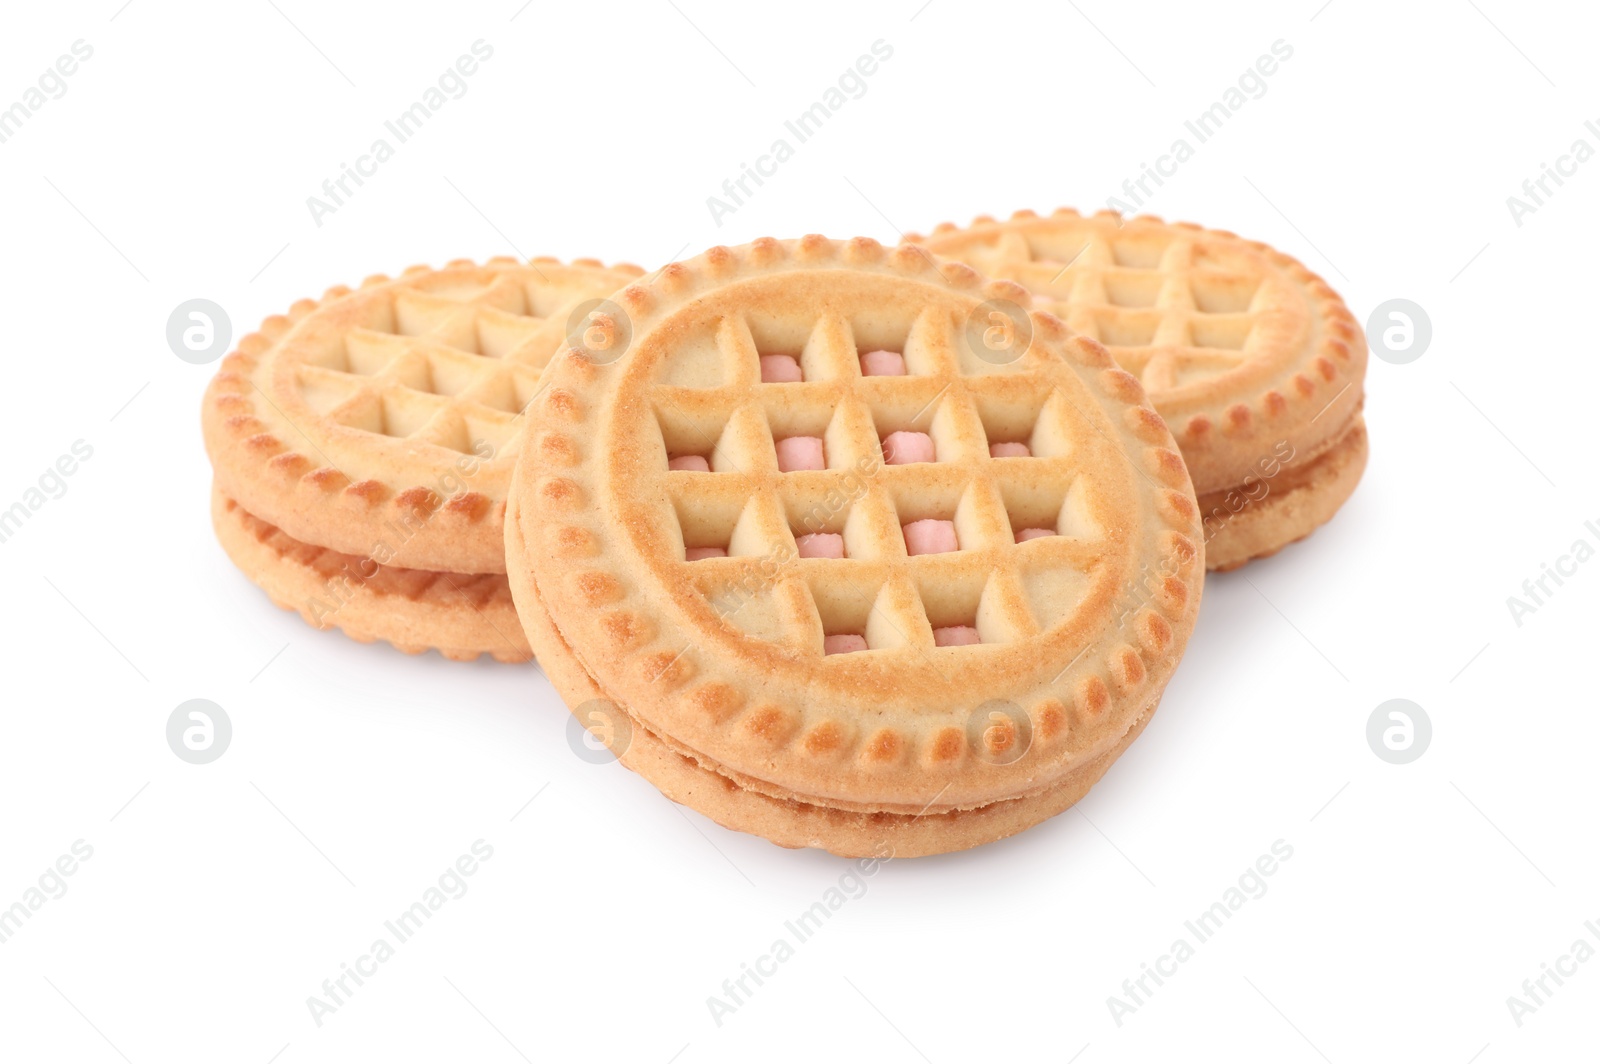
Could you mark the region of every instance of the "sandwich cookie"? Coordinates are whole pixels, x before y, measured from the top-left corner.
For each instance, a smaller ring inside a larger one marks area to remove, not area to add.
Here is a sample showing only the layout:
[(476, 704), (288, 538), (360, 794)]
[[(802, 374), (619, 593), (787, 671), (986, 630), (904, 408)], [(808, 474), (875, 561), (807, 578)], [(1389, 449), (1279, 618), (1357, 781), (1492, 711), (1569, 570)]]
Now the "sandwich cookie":
[(642, 274), (637, 267), (501, 258), (479, 265), (463, 259), (439, 269), (415, 266), (397, 278), (371, 277), (355, 290), (340, 286), (268, 319), (223, 360), (203, 399), (203, 431), (213, 470), (213, 524), (228, 556), (279, 605), (295, 609), (317, 627), (338, 626), (361, 641), (383, 639), (410, 653), (436, 647), (449, 657), (470, 659), (483, 652), (505, 661), (524, 661), (530, 655), (505, 587), (503, 543), (505, 500), (525, 408), (537, 393), (540, 374), (554, 351), (607, 317), (607, 297)]
[(852, 856), (932, 854), (974, 846), (1018, 832), (1065, 809), (1083, 795), (1147, 723), (1192, 631), (1203, 579), (1198, 510), (1184, 463), (1164, 422), (1100, 344), (1029, 308), (1028, 292), (911, 248), (811, 237), (713, 249), (616, 294), (629, 342), (603, 350), (574, 344), (553, 359), (510, 490), (505, 544), (511, 590), (534, 653), (579, 720), (668, 796), (736, 830)]
[(1275, 552), (1327, 522), (1354, 490), (1367, 462), (1367, 433), (1361, 414), (1368, 347), (1345, 302), (1322, 280), (1290, 256), (1233, 234), (1142, 216), (1125, 220), (1109, 210), (1087, 217), (1063, 208), (1046, 217), (1022, 210), (1003, 223), (983, 216), (964, 229), (947, 223), (907, 241), (991, 275), (1016, 281), (1032, 292), (1036, 306), (1059, 316), (1074, 333), (1101, 341), (1122, 367), (1139, 379), (1176, 436), (1192, 477), (1204, 520), (1207, 568), (1226, 571)]

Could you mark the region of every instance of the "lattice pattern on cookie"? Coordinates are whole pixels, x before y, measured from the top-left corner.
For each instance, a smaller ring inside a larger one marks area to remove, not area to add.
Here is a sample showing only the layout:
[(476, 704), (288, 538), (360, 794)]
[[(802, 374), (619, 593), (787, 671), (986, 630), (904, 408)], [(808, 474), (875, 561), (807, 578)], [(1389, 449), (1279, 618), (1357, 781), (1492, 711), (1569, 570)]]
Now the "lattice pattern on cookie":
[[(669, 505), (660, 516), (677, 532), (676, 550), (691, 577), (723, 620), (749, 635), (826, 657), (831, 637), (858, 636), (868, 651), (971, 653), (963, 646), (938, 646), (940, 628), (975, 628), (983, 644), (1019, 642), (1067, 618), (1089, 583), (1101, 549), (1071, 445), (1075, 410), (1019, 362), (974, 374), (948, 307), (929, 307), (905, 321), (885, 313), (729, 314), (705, 330), (712, 343), (690, 342), (673, 354), (651, 396), (660, 430), (660, 460)], [(922, 435), (931, 445), (932, 460), (889, 465), (884, 441), (894, 434)], [(823, 469), (785, 469), (783, 440), (820, 439)], [(862, 350), (892, 350), (904, 355), (906, 376), (865, 376), (860, 365)], [(761, 358), (793, 356), (805, 372), (800, 382), (761, 383)], [(807, 556), (807, 536), (838, 536), (842, 556)], [(925, 533), (953, 537), (954, 551), (921, 554)], [(994, 443), (1022, 444), (1028, 457), (991, 457)], [(683, 456), (704, 457), (708, 470), (670, 468)], [(719, 386), (685, 388), (677, 380), (725, 381)], [(926, 521), (941, 526), (920, 531), (907, 527)], [(703, 368), (675, 366), (685, 359)]]
[(1367, 352), (1358, 324), (1336, 292), (1300, 262), (1264, 244), (1221, 231), (1144, 216), (1125, 219), (1107, 210), (1088, 217), (1065, 207), (1045, 217), (1023, 209), (1004, 222), (983, 216), (964, 228), (944, 222), (929, 237), (907, 236), (907, 243), (1021, 283), (1033, 293), (1036, 308), (1057, 315), (1075, 332), (1100, 339), (1124, 368), (1139, 376), (1155, 408), (1169, 421), (1200, 493), (1233, 488), (1254, 474), (1255, 464), (1285, 441), (1303, 455), (1314, 455), (1340, 435), (1360, 408)]
[(516, 417), (537, 392), (538, 377), (555, 344), (552, 330), (563, 326), (535, 315), (533, 290), (519, 278), (502, 273), (483, 285), (459, 285), (428, 291), (400, 289), (389, 303), (375, 302), (365, 309), (369, 321), (297, 366), (297, 384), (311, 409), (343, 426), (382, 436), (430, 444), (470, 454), (487, 442), (494, 454), (504, 450), (516, 433)]
[(1153, 392), (1220, 375), (1244, 363), (1260, 351), (1255, 327), (1263, 318), (1283, 311), (1284, 294), (1267, 285), (1260, 261), (1204, 240), (1201, 233), (1166, 228), (1123, 230), (1110, 218), (1078, 218), (1079, 225), (1031, 232), (1004, 231), (991, 246), (964, 249), (962, 255), (986, 272), (1004, 264), (1006, 274), (1035, 292), (1036, 305), (1060, 316), (1075, 332), (1102, 341), (1124, 368), (1139, 376), (1146, 389)]
[[(1042, 312), (1022, 318), (1034, 341), (1018, 358), (1001, 358), (969, 328), (998, 303), (1027, 301), (1026, 289), (910, 248), (811, 237), (713, 249), (616, 295), (634, 330), (631, 350), (609, 362), (572, 349), (550, 367), (538, 409), (549, 428), (524, 451), (515, 489), (516, 529), (528, 539), (528, 572), (557, 629), (597, 684), (643, 723), (741, 787), (877, 813), (969, 807), (1025, 794), (1114, 746), (1149, 710), (1192, 627), (1201, 581), (1194, 494), (1172, 437), (1135, 380), (1101, 347)], [(921, 462), (885, 462), (886, 436), (927, 435)], [(762, 380), (762, 357), (793, 359), (801, 374)], [(988, 726), (981, 707), (996, 698), (1013, 700), (1006, 726)], [(837, 550), (807, 552), (802, 540), (820, 534)]]
[(593, 260), (520, 262), (500, 257), (480, 265), (461, 259), (438, 269), (414, 266), (397, 278), (371, 276), (356, 290), (340, 286), (268, 319), (223, 360), (206, 396), (205, 424), (208, 452), (229, 494), (305, 541), (358, 552), (385, 541), (400, 563), (453, 572), (495, 572), (504, 567), (501, 519), (523, 411), (538, 392), (540, 371), (571, 330), (584, 326), (576, 311), (596, 304), (642, 272), (633, 266), (604, 267)]

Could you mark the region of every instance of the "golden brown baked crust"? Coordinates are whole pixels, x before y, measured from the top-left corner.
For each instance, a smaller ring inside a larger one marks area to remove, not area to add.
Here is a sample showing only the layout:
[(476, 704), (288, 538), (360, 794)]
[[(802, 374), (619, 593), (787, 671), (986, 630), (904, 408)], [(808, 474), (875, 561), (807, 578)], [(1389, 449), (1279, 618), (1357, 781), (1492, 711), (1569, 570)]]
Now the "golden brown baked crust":
[(504, 574), (469, 575), (404, 569), (302, 543), (276, 527), (251, 515), (214, 485), (212, 493), (212, 518), (217, 537), (231, 560), (281, 608), (297, 611), (312, 626), (325, 629), (336, 626), (362, 643), (381, 639), (413, 655), (433, 647), (453, 660), (473, 660), (486, 653), (503, 662), (526, 662), (531, 656)]
[[(600, 707), (608, 726), (612, 748), (623, 765), (642, 776), (674, 801), (697, 810), (727, 828), (758, 835), (787, 848), (819, 848), (844, 857), (906, 858), (959, 851), (1011, 836), (1056, 815), (1079, 800), (1141, 732), (1155, 710), (1154, 701), (1115, 747), (1075, 770), (1049, 790), (1032, 797), (991, 803), (974, 809), (906, 814), (853, 811), (771, 796), (745, 787), (689, 754), (673, 748), (622, 709), (599, 688), (566, 646), (529, 582), (519, 613), (541, 668), (570, 708)], [(507, 520), (507, 555), (510, 572), (526, 571), (526, 550), (516, 521)]]
[(301, 300), (285, 315), (270, 317), (223, 360), (205, 395), (202, 424), (218, 486), (252, 513), (305, 542), (412, 568), (467, 573), (504, 572), (502, 518), (522, 409), (535, 393), (539, 374), (568, 331), (569, 316), (582, 302), (604, 298), (642, 273), (637, 267), (496, 258), (480, 266), (462, 259), (441, 268), (414, 266), (397, 278), (370, 277), (357, 289), (333, 287), (319, 300)]
[[(1075, 338), (1049, 314), (1024, 316), (1033, 341), (1015, 361), (995, 362), (974, 348), (963, 325), (986, 320), (991, 304), (1027, 303), (1024, 291), (951, 263), (937, 270), (920, 250), (809, 237), (714, 249), (617, 294), (633, 339), (621, 356), (599, 358), (571, 349), (553, 359), (512, 487), (511, 520), (526, 546), (508, 575), (520, 608), (542, 601), (580, 669), (659, 741), (749, 793), (856, 813), (927, 816), (1067, 793), (1088, 766), (1113, 757), (1148, 713), (1175, 666), (1194, 621), (1203, 577), (1193, 490), (1166, 426), (1097, 342)], [(907, 558), (899, 524), (923, 518), (953, 519), (962, 540), (959, 552)], [(883, 465), (878, 438), (923, 419), (940, 460), (916, 465)], [(828, 470), (779, 473), (772, 440), (796, 433), (826, 439)], [(822, 526), (845, 537), (847, 559), (796, 558), (793, 536), (820, 507)], [(910, 376), (862, 378), (856, 351), (885, 347), (903, 352)], [(761, 384), (757, 354), (795, 353), (808, 379), (796, 384)], [(932, 626), (974, 622), (986, 640), (981, 646), (935, 647)], [(823, 636), (848, 630), (863, 633), (870, 651), (824, 656)], [(713, 472), (668, 471), (668, 452), (710, 453)], [(1033, 457), (990, 459), (988, 442), (1028, 439)], [(685, 547), (724, 544), (730, 557), (686, 562)], [(1048, 520), (1059, 534), (1018, 544), (1012, 533)]]
[(1305, 538), (1331, 518), (1353, 492), (1365, 468), (1368, 452), (1367, 434), (1364, 419), (1358, 413), (1330, 449), (1303, 463), (1293, 462), (1272, 479), (1259, 480), (1247, 496), (1240, 490), (1212, 493), (1198, 499), (1206, 532), (1206, 561), (1210, 571), (1230, 571), (1254, 559), (1269, 556), (1289, 544)]
[(1302, 455), (1320, 454), (1345, 432), (1362, 403), (1367, 346), (1356, 321), (1338, 294), (1300, 262), (1266, 245), (1225, 232), (1143, 216), (1125, 219), (1110, 210), (1087, 216), (1061, 208), (1046, 217), (1024, 209), (1002, 223), (985, 215), (963, 228), (944, 222), (927, 237), (909, 235), (907, 240), (939, 256), (962, 261), (987, 274), (1021, 282), (1075, 332), (1103, 341), (1121, 366), (1141, 378), (1154, 406), (1172, 426), (1199, 495), (1237, 488), (1283, 443)]

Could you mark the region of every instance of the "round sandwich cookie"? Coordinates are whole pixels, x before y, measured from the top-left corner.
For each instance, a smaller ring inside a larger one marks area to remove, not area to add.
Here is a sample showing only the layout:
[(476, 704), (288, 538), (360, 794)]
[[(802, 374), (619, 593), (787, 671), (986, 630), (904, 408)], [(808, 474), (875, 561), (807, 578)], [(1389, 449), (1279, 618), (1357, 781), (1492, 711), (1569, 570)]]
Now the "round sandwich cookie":
[(526, 660), (529, 654), (506, 587), (503, 536), (505, 501), (525, 411), (553, 352), (610, 318), (608, 297), (643, 274), (637, 267), (501, 258), (479, 265), (462, 259), (439, 269), (414, 266), (396, 278), (371, 277), (356, 289), (338, 287), (267, 320), (223, 360), (204, 397), (202, 422), (214, 476), (213, 523), (229, 557), (279, 604), (296, 610), (317, 627), (337, 626), (364, 642), (381, 638), (410, 653), (433, 647), (456, 659), (487, 653), (505, 661)]
[(1194, 482), (1204, 524), (1207, 567), (1223, 571), (1271, 554), (1327, 522), (1354, 490), (1367, 462), (1367, 435), (1361, 412), (1368, 350), (1359, 325), (1336, 292), (1296, 260), (1263, 244), (1224, 232), (1142, 216), (1126, 219), (1111, 210), (1087, 216), (1063, 208), (1046, 217), (1020, 210), (1004, 223), (982, 216), (965, 228), (942, 223), (929, 237), (907, 236), (909, 243), (1028, 288), (1036, 306), (1059, 316), (1074, 333), (1096, 339), (1142, 384), (1176, 436)]
[(505, 538), (510, 586), (533, 652), (580, 722), (668, 796), (728, 826), (792, 847), (819, 847), (847, 856), (911, 856), (963, 849), (1012, 834), (1062, 811), (1082, 796), (1146, 724), (1179, 660), (1198, 610), (1204, 573), (1198, 509), (1183, 461), (1165, 424), (1101, 345), (1030, 309), (1027, 291), (911, 248), (811, 237), (713, 249), (620, 291), (608, 344), (568, 346), (551, 362), (511, 488)]
[(504, 574), (470, 574), (406, 569), (304, 543), (252, 515), (214, 487), (212, 494), (212, 523), (225, 553), (280, 607), (295, 611), (317, 628), (335, 625), (360, 642), (387, 641), (408, 654), (435, 648), (447, 659), (470, 661), (485, 653), (506, 663), (526, 662), (531, 656)]

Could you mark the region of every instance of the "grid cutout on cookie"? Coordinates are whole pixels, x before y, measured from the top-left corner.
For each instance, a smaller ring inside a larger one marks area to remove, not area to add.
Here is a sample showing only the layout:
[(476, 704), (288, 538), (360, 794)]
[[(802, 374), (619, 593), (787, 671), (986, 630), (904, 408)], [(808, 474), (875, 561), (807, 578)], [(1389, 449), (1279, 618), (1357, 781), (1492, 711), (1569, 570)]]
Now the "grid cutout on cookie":
[(941, 248), (937, 236), (929, 243), (940, 252), (970, 261), (977, 268), (1014, 279), (1035, 293), (1036, 306), (1059, 316), (1074, 332), (1099, 340), (1152, 393), (1215, 377), (1244, 364), (1262, 351), (1259, 323), (1285, 306), (1286, 295), (1267, 282), (1266, 272), (1244, 252), (1174, 227), (1127, 225), (1096, 218), (1053, 219), (1037, 226), (1002, 231), (992, 242)]
[[(930, 305), (907, 319), (881, 311), (789, 315), (731, 313), (687, 335), (666, 358), (648, 398), (655, 412), (664, 496), (663, 522), (677, 533), (678, 563), (722, 620), (749, 636), (825, 657), (861, 652), (960, 654), (973, 645), (1020, 642), (1068, 618), (1090, 585), (1103, 547), (1085, 481), (1078, 476), (1073, 405), (1026, 361), (998, 365), (971, 358), (949, 308)], [(896, 464), (885, 462), (886, 442), (898, 433), (925, 437), (928, 459)], [(762, 382), (762, 358), (782, 355), (801, 363), (803, 379)], [(861, 355), (868, 350), (900, 354), (905, 374), (865, 375)], [(809, 466), (785, 461), (785, 441), (812, 440)], [(998, 442), (1026, 448), (1027, 456), (993, 457), (989, 448)], [(684, 387), (683, 381), (717, 382), (706, 387)]]
[(533, 276), (525, 278), (506, 272), (476, 284), (463, 279), (446, 287), (404, 288), (360, 308), (361, 320), (345, 332), (329, 335), (301, 354), (293, 373), (298, 392), (313, 411), (342, 426), (390, 439), (426, 443), (463, 453), (472, 453), (486, 443), (498, 454), (509, 446), (517, 431), (517, 417), (536, 394), (539, 374), (556, 344), (560, 321), (546, 316), (559, 312), (560, 292), (542, 287)]
[[(538, 406), (552, 424), (518, 465), (509, 518), (529, 545), (512, 567), (512, 587), (547, 606), (555, 633), (606, 697), (673, 748), (739, 788), (863, 814), (968, 810), (1058, 787), (1072, 773), (1102, 769), (1118, 738), (1143, 721), (1183, 648), (1200, 590), (1194, 497), (1174, 440), (1133, 379), (1095, 341), (1073, 337), (1054, 315), (1004, 316), (1033, 342), (1009, 362), (991, 344), (1011, 332), (989, 312), (1028, 300), (1025, 289), (916, 250), (812, 236), (711, 250), (616, 295), (632, 318), (633, 347), (614, 362), (563, 351)], [(932, 461), (884, 465), (881, 417), (913, 399), (931, 431), (936, 412), (958, 430)], [(812, 344), (821, 366), (798, 380), (761, 380), (759, 335), (776, 320), (791, 351)], [(908, 553), (903, 526), (917, 520), (948, 522), (956, 551)], [(774, 437), (792, 429), (825, 444), (812, 469), (780, 464)], [(796, 526), (849, 540), (843, 555), (796, 557)], [(1055, 520), (1054, 534), (1018, 543), (1012, 511), (1020, 522)], [(717, 546), (718, 555), (687, 559), (686, 524)], [(979, 727), (994, 700), (1007, 702), (1009, 727)], [(863, 372), (865, 346), (897, 355), (876, 361), (885, 373)], [(687, 445), (701, 452), (694, 468), (668, 464)], [(978, 640), (938, 640), (935, 630), (970, 631)], [(829, 637), (866, 647), (827, 654)], [(1154, 585), (1139, 595), (1134, 584), (1162, 567)], [(993, 453), (994, 439), (1022, 450)]]

